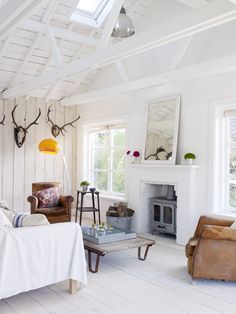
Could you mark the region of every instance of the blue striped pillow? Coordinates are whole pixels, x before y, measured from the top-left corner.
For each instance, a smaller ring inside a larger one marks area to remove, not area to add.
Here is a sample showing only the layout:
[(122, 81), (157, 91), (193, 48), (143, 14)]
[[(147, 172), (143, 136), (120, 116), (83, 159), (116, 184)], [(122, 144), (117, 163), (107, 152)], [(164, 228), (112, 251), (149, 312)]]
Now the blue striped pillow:
[(15, 215), (12, 223), (13, 225), (13, 227), (19, 228), (17, 227), (22, 227), (23, 222), (24, 218), (28, 215), (26, 214), (18, 213), (16, 214)]

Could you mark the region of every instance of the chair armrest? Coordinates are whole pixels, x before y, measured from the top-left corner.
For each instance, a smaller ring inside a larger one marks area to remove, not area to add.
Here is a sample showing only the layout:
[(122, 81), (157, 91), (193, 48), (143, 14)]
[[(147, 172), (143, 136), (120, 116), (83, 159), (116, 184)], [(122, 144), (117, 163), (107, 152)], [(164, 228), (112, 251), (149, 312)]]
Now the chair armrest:
[(236, 229), (228, 227), (215, 226), (211, 226), (207, 225), (205, 226), (203, 226), (201, 236), (200, 234), (200, 238), (205, 239), (219, 240), (223, 240), (236, 241)]
[(206, 225), (202, 229), (201, 235), (199, 236), (199, 240), (197, 245), (194, 251), (192, 265), (192, 269), (190, 269), (190, 273), (193, 278), (201, 278), (223, 280), (236, 280), (236, 266), (235, 262), (236, 258), (236, 229), (230, 228), (229, 227), (213, 226)]
[(35, 196), (32, 195), (28, 196), (27, 200), (30, 204), (31, 214), (35, 213), (35, 211), (38, 207), (38, 200), (36, 196)]
[(60, 202), (63, 207), (64, 208), (65, 208), (68, 215), (70, 216), (71, 214), (71, 207), (72, 203), (74, 200), (73, 196), (66, 196), (60, 195)]
[(194, 236), (196, 238), (198, 238), (202, 231), (203, 226), (206, 225), (210, 225), (226, 227), (230, 227), (234, 222), (234, 220), (230, 219), (223, 219), (218, 217), (210, 216), (206, 216), (204, 215), (200, 217), (196, 230)]

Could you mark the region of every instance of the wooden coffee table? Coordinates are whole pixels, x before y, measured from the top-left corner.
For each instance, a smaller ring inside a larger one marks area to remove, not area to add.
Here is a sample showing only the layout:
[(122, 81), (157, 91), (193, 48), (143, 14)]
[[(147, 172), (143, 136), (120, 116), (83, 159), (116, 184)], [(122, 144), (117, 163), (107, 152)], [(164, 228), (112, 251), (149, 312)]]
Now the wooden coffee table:
[[(99, 264), (100, 258), (100, 256), (104, 256), (108, 253), (113, 252), (125, 250), (127, 249), (138, 248), (138, 259), (144, 261), (145, 261), (148, 253), (149, 247), (150, 247), (155, 244), (156, 244), (156, 241), (141, 236), (137, 236), (136, 238), (118, 241), (110, 243), (102, 244), (96, 244), (90, 241), (86, 240), (84, 240), (84, 247), (88, 252), (88, 263), (89, 271), (93, 273), (99, 272), (98, 271)], [(92, 253), (94, 253), (96, 257), (95, 263), (95, 267), (93, 270), (92, 263)], [(141, 249), (142, 247), (146, 247), (143, 257), (141, 257)]]

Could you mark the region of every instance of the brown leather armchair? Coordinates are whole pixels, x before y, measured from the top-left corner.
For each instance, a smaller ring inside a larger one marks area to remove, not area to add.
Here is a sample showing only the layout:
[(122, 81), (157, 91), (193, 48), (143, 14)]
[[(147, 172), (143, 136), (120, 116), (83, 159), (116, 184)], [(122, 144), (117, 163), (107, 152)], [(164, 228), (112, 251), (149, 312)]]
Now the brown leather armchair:
[(236, 280), (236, 229), (230, 227), (234, 222), (234, 220), (217, 218), (215, 217), (201, 216), (200, 218), (193, 237), (188, 242), (185, 248), (186, 255), (188, 259), (188, 272), (192, 277), (193, 279), (204, 278), (208, 279), (229, 280), (233, 281)]
[[(64, 196), (60, 195), (59, 200), (59, 206), (57, 207), (43, 208), (38, 207), (38, 200), (36, 196), (32, 195), (27, 198), (27, 199), (30, 204), (31, 214), (39, 213), (45, 215), (51, 224), (52, 223), (67, 222), (71, 221), (71, 206), (74, 199), (72, 196)], [(59, 187), (61, 183), (57, 182), (38, 182), (36, 183), (32, 183), (32, 193), (53, 187)]]

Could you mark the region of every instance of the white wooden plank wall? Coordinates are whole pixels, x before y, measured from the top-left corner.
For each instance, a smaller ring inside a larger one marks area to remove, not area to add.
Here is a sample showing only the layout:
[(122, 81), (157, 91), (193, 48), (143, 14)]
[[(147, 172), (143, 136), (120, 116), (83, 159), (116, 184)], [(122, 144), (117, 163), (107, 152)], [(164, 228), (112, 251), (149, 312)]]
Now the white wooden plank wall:
[[(36, 98), (30, 97), (27, 101), (25, 97), (20, 97), (13, 100), (0, 101), (0, 121), (2, 118), (2, 114), (6, 114), (5, 125), (0, 125), (0, 198), (8, 202), (9, 207), (17, 211), (28, 211), (30, 207), (26, 197), (31, 194), (31, 190), (32, 182), (49, 181), (57, 181), (61, 182), (62, 188), (61, 192), (68, 191), (66, 185), (67, 183), (64, 171), (64, 167), (61, 154), (54, 155), (45, 155), (39, 152), (38, 147), (38, 143), (45, 138), (52, 138), (50, 126), (47, 122), (47, 109), (52, 103), (52, 110), (51, 117), (53, 121), (60, 126), (67, 122), (72, 121), (76, 115), (76, 108), (62, 108), (57, 101), (49, 102), (46, 105), (43, 98)], [(76, 172), (76, 130), (68, 125), (65, 137), (60, 134), (57, 138), (63, 148), (66, 158), (73, 194), (76, 188), (75, 185), (76, 180), (75, 176)], [(12, 121), (11, 112), (13, 110), (14, 104), (18, 104), (15, 114), (15, 118), (18, 125), (26, 126), (35, 119), (38, 113), (39, 107), (42, 113), (39, 119), (39, 125), (34, 125), (29, 128), (24, 145), (19, 149), (14, 140), (14, 125)]]

